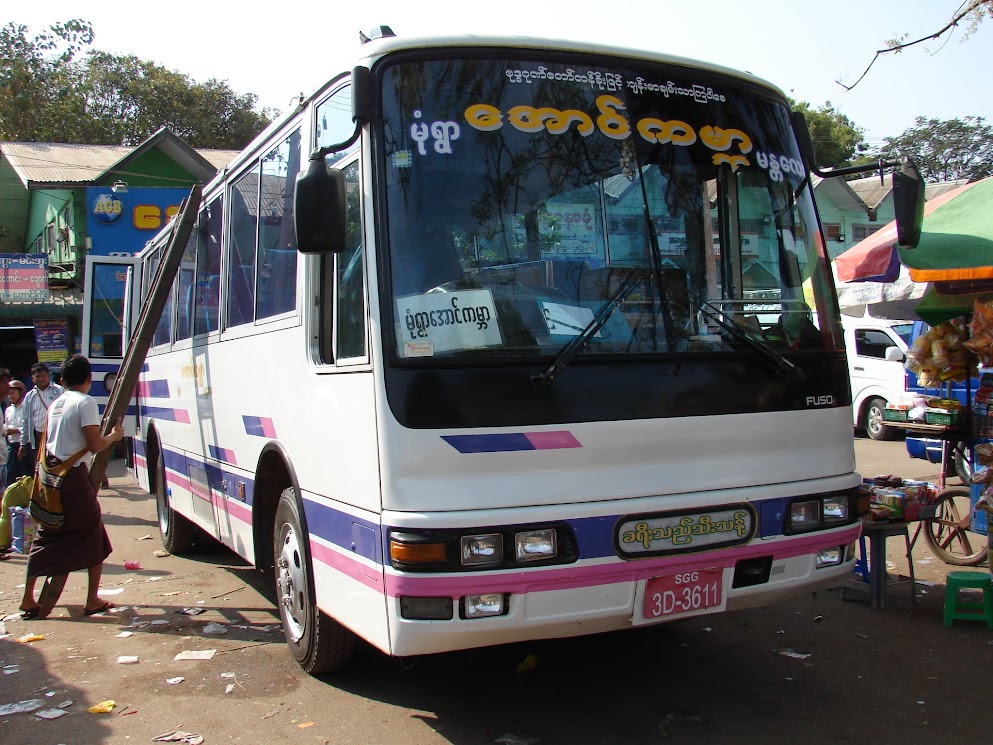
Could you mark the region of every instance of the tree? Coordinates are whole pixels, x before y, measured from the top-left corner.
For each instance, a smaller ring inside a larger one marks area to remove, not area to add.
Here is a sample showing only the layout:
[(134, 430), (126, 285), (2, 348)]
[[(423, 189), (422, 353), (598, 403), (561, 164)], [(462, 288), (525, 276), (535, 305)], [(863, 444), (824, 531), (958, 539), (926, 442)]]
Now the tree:
[(90, 23), (79, 20), (71, 20), (51, 26), (49, 30), (32, 39), (28, 39), (26, 26), (9, 23), (0, 31), (0, 138), (12, 140), (60, 141), (52, 136), (65, 131), (70, 138), (75, 131), (75, 92), (81, 83), (75, 58), (82, 48), (92, 43), (93, 31)]
[(241, 149), (271, 121), (273, 111), (256, 112), (257, 97), (253, 94), (236, 94), (227, 83), (213, 78), (202, 84), (194, 82), (187, 76), (133, 56), (119, 56), (93, 51), (86, 61), (86, 105), (94, 120), (101, 138), (121, 144), (138, 144), (164, 125), (193, 147)]
[(993, 174), (993, 127), (986, 125), (984, 117), (968, 116), (945, 121), (918, 116), (915, 120), (915, 125), (896, 137), (885, 137), (880, 156), (903, 155), (911, 157), (925, 180), (935, 182), (962, 179), (976, 180)]
[(829, 100), (819, 109), (813, 109), (808, 102), (799, 102), (789, 99), (792, 110), (803, 113), (808, 125), (813, 143), (815, 160), (818, 168), (829, 167), (835, 168), (851, 164), (862, 159), (868, 152), (868, 147), (864, 139), (864, 130), (856, 125), (845, 115), (835, 109)]
[(953, 14), (950, 20), (945, 26), (933, 33), (909, 42), (904, 42), (906, 34), (885, 41), (886, 48), (878, 50), (860, 77), (850, 87), (839, 80), (835, 81), (847, 90), (852, 90), (866, 76), (873, 65), (882, 54), (897, 54), (910, 47), (931, 40), (935, 40), (957, 28), (960, 22), (967, 20), (968, 24), (962, 38), (963, 42), (975, 33), (981, 23), (988, 17), (993, 17), (993, 0), (964, 0)]
[(9, 23), (0, 33), (0, 139), (96, 144), (137, 145), (165, 125), (195, 148), (241, 149), (268, 124), (275, 113), (267, 109), (257, 111), (255, 94), (236, 94), (226, 82), (211, 79), (201, 85), (185, 75), (133, 56), (119, 56), (91, 49), (80, 59), (79, 53), (93, 41), (93, 28), (87, 21), (75, 20), (52, 26), (50, 30), (29, 40), (26, 27)]

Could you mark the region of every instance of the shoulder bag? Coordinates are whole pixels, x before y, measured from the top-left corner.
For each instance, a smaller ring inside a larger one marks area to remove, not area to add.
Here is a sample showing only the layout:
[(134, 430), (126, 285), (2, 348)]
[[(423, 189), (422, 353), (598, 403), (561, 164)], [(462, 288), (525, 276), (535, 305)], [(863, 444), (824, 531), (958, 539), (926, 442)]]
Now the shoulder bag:
[(58, 530), (63, 527), (64, 519), (61, 496), (61, 488), (65, 477), (78, 460), (89, 451), (86, 447), (51, 469), (46, 466), (47, 456), (46, 443), (48, 427), (46, 423), (37, 451), (38, 455), (30, 506), (30, 513), (36, 522), (50, 530)]

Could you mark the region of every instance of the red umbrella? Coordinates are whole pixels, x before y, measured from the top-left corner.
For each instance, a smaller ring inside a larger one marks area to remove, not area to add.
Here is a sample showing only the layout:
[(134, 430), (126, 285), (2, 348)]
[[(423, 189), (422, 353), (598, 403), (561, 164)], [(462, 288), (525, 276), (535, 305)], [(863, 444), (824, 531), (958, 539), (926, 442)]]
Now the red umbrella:
[[(901, 264), (898, 251), (896, 221), (894, 220), (837, 257), (835, 263), (838, 280), (845, 282), (893, 282), (898, 278)], [(975, 183), (964, 185), (925, 202), (924, 211), (925, 218), (936, 209), (972, 187)]]

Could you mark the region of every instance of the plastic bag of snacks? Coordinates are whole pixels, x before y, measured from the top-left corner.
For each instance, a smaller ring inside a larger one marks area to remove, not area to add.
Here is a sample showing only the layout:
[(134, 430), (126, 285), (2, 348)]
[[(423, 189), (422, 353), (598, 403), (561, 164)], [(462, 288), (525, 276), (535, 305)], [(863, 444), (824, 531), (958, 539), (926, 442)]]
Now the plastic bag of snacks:
[(973, 318), (970, 327), (972, 338), (965, 342), (964, 346), (977, 355), (981, 364), (985, 366), (993, 366), (993, 307), (977, 301), (974, 307)]
[[(940, 386), (942, 382), (955, 381), (960, 382), (966, 379), (973, 364), (970, 354), (970, 349), (965, 341), (966, 329), (962, 318), (940, 324), (932, 328), (916, 339), (908, 351), (905, 365), (907, 369), (916, 374), (921, 385), (928, 388)], [(990, 351), (993, 355), (993, 326), (990, 326)]]

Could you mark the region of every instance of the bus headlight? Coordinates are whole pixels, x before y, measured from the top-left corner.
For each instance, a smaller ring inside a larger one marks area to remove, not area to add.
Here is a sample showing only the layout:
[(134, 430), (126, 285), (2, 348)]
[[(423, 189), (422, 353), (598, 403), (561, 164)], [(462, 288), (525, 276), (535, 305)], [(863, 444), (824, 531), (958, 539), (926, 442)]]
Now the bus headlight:
[(469, 535), (461, 537), (461, 564), (467, 566), (471, 566), (500, 563), (503, 558), (503, 536), (499, 534), (484, 534), (480, 535)]
[(497, 593), (492, 594), (468, 595), (463, 598), (463, 617), (467, 619), (485, 617), (504, 615), (506, 611), (505, 595)]
[(849, 500), (847, 496), (843, 495), (834, 495), (836, 496), (825, 497), (823, 501), (823, 516), (826, 523), (847, 521), (849, 514)]
[(798, 532), (813, 529), (820, 525), (821, 504), (820, 500), (811, 500), (807, 501), (795, 502), (790, 505), (789, 520), (791, 529)]
[(799, 497), (789, 505), (788, 518), (785, 530), (787, 534), (794, 534), (833, 528), (848, 524), (854, 521), (853, 511), (854, 501), (853, 493), (841, 493)]
[(838, 565), (842, 563), (844, 554), (842, 546), (838, 546), (830, 548), (824, 549), (819, 551), (816, 557), (816, 567), (819, 568)]
[(543, 560), (553, 558), (557, 555), (556, 529), (545, 529), (518, 533), (515, 535), (516, 553), (517, 562), (525, 562)]

